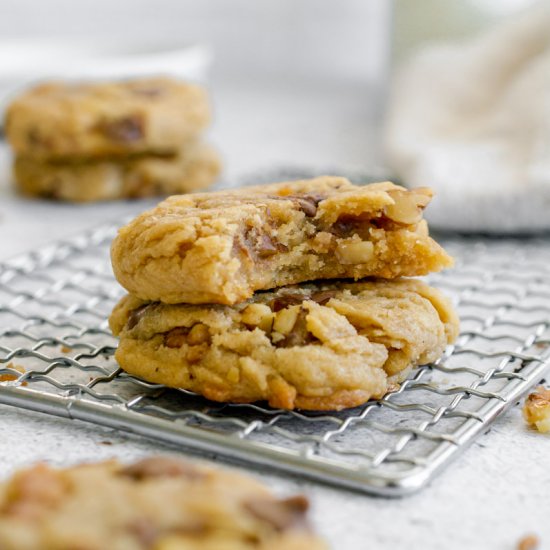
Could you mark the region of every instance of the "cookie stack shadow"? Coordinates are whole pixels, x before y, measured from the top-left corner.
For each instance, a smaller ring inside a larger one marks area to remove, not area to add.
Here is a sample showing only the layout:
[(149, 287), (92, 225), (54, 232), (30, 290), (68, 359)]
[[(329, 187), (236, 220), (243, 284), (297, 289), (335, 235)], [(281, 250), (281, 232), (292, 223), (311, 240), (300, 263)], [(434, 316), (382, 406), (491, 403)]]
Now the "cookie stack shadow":
[(430, 236), (422, 213), (433, 195), (428, 188), (408, 190), (387, 182), (356, 187), (344, 178), (328, 177), (266, 185), (231, 191), (173, 196), (141, 215), (120, 230), (112, 246), (112, 263), (117, 280), (130, 292), (116, 306), (110, 318), (110, 329), (121, 339), (115, 357), (124, 371), (152, 382), (193, 391), (215, 401), (238, 403), (267, 401), (270, 406), (284, 409), (337, 410), (357, 406), (394, 390), (414, 367), (437, 360), (458, 334), (458, 319), (448, 299), (416, 277), (452, 266), (452, 259)]
[(202, 136), (210, 121), (210, 109), (205, 91), (197, 86), (166, 78), (150, 78), (109, 83), (43, 83), (25, 92), (11, 103), (6, 112), (4, 133), (15, 154), (13, 169), (16, 186), (23, 194), (77, 202), (83, 202), (174, 194), (202, 189), (213, 183), (220, 173), (220, 160), (215, 150), (203, 140)]

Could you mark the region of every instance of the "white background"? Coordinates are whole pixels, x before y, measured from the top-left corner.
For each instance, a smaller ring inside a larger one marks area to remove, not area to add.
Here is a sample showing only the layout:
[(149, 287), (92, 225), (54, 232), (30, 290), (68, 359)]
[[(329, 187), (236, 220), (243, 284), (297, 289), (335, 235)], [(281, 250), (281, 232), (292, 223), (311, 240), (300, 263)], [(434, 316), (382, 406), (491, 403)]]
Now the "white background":
[(181, 0), (1, 0), (0, 5), (0, 37), (94, 37), (98, 39), (137, 38), (146, 42), (161, 40), (183, 44), (199, 42), (211, 44), (216, 52), (216, 74), (228, 75), (232, 78), (270, 76), (283, 76), (290, 79), (298, 75), (313, 78), (363, 81), (376, 78), (385, 63), (384, 44), (387, 38), (391, 2), (384, 0)]

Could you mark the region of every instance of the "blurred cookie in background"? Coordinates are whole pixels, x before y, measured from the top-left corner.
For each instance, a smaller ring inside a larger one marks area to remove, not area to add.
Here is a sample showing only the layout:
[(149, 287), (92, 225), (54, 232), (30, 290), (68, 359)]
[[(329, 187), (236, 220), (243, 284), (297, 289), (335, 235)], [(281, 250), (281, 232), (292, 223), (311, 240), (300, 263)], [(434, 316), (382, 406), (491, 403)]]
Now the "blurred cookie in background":
[(7, 107), (5, 119), (5, 132), (11, 146), (17, 154), (45, 159), (73, 157), (99, 157), (109, 155), (126, 155), (130, 153), (176, 153), (184, 141), (201, 134), (210, 121), (210, 110), (206, 93), (201, 87), (167, 78), (145, 79), (98, 83), (71, 83), (53, 82), (41, 84), (23, 93)]
[(327, 550), (325, 543), (310, 530), (307, 520), (308, 499), (300, 495), (279, 499), (254, 479), (228, 470), (216, 469), (166, 456), (153, 456), (127, 466), (114, 461), (80, 465), (64, 469), (55, 469), (42, 464), (20, 471), (0, 486), (0, 547), (5, 550), (67, 550), (79, 548), (90, 550), (137, 550), (141, 549), (162, 550), (220, 549), (293, 550)]
[(16, 184), (19, 190), (27, 195), (77, 202), (86, 202), (124, 198), (138, 198), (159, 195), (179, 194), (202, 189), (212, 184), (220, 173), (221, 165), (220, 159), (215, 149), (205, 143), (196, 143), (183, 149), (178, 155), (156, 155), (139, 154), (115, 159), (111, 158), (97, 159), (41, 160), (28, 156), (16, 156), (14, 163), (14, 173)]
[(95, 83), (43, 83), (22, 94), (8, 106), (5, 117), (5, 135), (15, 153), (14, 176), (17, 185), (25, 194), (71, 201), (93, 201), (181, 193), (204, 188), (214, 182), (220, 171), (220, 161), (213, 148), (201, 142), (201, 138), (210, 121), (210, 109), (206, 92), (199, 86), (167, 78), (148, 78), (117, 82)]

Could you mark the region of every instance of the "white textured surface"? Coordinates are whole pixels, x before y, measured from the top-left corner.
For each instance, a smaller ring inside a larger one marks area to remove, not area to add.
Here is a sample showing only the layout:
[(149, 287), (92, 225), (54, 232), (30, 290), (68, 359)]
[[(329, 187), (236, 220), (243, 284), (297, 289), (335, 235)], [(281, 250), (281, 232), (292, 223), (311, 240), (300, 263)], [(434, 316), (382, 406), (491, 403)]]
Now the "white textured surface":
[[(336, 549), (447, 549), (512, 550), (523, 535), (535, 532), (543, 542), (542, 548), (550, 548), (550, 436), (542, 436), (527, 429), (522, 421), (519, 407), (515, 407), (422, 493), (400, 500), (380, 499), (297, 480), (254, 473), (282, 493), (305, 491), (312, 499), (314, 524)], [(373, 133), (366, 122), (374, 118), (367, 106), (366, 90), (309, 90), (285, 95), (266, 91), (247, 95), (237, 88), (223, 88), (217, 99), (218, 121), (213, 136), (226, 155), (229, 175), (252, 172), (277, 162), (315, 166), (340, 165), (351, 167), (368, 166), (376, 160)], [(177, 452), (169, 447), (102, 428), (0, 406), (0, 456), (3, 476), (24, 464), (45, 460), (61, 465), (116, 456), (127, 460), (156, 451)], [(146, 207), (148, 203), (124, 203), (79, 207), (18, 199), (10, 192), (4, 176), (0, 190), (0, 258), (8, 257), (51, 240)]]

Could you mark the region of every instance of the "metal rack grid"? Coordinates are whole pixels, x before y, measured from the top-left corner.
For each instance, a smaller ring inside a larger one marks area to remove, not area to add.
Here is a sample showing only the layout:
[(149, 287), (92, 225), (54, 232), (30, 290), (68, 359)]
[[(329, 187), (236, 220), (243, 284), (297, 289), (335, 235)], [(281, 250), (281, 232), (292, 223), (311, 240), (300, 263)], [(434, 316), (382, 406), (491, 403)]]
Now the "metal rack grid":
[(455, 269), (431, 277), (429, 281), (452, 296), (462, 318), (462, 335), (435, 365), (422, 366), (395, 392), (378, 401), (340, 413), (314, 413), (274, 410), (260, 404), (228, 405), (210, 402), (193, 394), (143, 382), (121, 372), (112, 358), (117, 343), (108, 330), (106, 318), (123, 292), (113, 279), (107, 250), (117, 228), (113, 224), (0, 264), (0, 403), (125, 430), (181, 446), (196, 452), (214, 452), (226, 458), (275, 469), (375, 494), (401, 496), (419, 489), (464, 449), (500, 415), (544, 376), (550, 352), (550, 241), (541, 239), (493, 240), (453, 237), (443, 242), (458, 261)]

